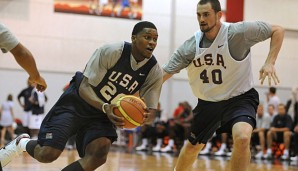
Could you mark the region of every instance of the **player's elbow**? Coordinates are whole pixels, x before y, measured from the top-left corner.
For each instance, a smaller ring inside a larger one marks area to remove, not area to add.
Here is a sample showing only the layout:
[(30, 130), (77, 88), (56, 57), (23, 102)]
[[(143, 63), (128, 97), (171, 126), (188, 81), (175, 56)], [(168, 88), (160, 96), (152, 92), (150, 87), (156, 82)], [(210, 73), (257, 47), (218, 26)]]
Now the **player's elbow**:
[(24, 47), (20, 42), (17, 46), (10, 51), (16, 59), (27, 58), (33, 58), (32, 55), (28, 49)]
[(169, 78), (173, 76), (174, 75), (167, 72), (168, 71), (163, 70), (163, 82), (164, 82), (169, 79)]
[(277, 34), (283, 36), (285, 32), (285, 30), (282, 26), (276, 25), (272, 25), (272, 34)]

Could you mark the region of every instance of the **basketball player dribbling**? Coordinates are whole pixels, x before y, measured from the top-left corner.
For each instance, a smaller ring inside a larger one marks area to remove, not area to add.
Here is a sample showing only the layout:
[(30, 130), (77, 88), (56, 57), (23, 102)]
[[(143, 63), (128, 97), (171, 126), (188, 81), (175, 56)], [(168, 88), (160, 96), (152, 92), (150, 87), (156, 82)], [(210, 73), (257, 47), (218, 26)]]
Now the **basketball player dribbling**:
[(76, 73), (67, 89), (49, 112), (43, 121), (37, 141), (26, 138), (17, 138), (4, 148), (0, 150), (0, 155), (2, 167), (9, 163), (16, 155), (26, 151), (34, 158), (40, 162), (44, 163), (48, 163), (57, 159), (62, 152), (69, 137), (76, 134), (76, 142), (78, 153), (81, 158), (64, 168), (63, 171), (89, 171), (94, 170), (106, 162), (110, 146), (117, 138), (116, 127), (123, 127), (124, 123), (123, 118), (115, 115), (112, 110), (116, 105), (114, 104), (117, 99), (125, 94), (133, 94), (138, 93), (144, 100), (148, 108), (146, 109), (144, 123), (147, 124), (153, 122), (155, 110), (159, 100), (162, 82), (162, 71), (155, 58), (152, 54), (157, 44), (158, 34), (154, 23), (143, 21), (136, 24), (133, 29), (131, 39), (132, 43), (122, 42), (106, 45), (99, 48), (93, 53), (83, 73), (79, 72)]
[(260, 72), (261, 85), (267, 76), (270, 86), (272, 78), (276, 85), (279, 81), (276, 74), (274, 65), (283, 41), (284, 31), (282, 27), (262, 22), (241, 22), (230, 24), (219, 21), (222, 15), (220, 4), (218, 0), (200, 0), (197, 5), (197, 18), (201, 29), (193, 36), (181, 45), (172, 56), (169, 62), (163, 67), (164, 71), (164, 80), (166, 80), (179, 71), (184, 68), (188, 68), (188, 77), (190, 85), (194, 94), (198, 99), (197, 105), (193, 111), (194, 115), (194, 120), (191, 127), (191, 131), (187, 142), (182, 149), (174, 170), (179, 171), (185, 171), (190, 170), (200, 151), (212, 136), (214, 132), (220, 133), (225, 132), (232, 133), (234, 144), (231, 159), (231, 171), (243, 171), (247, 170), (250, 160), (250, 152), (249, 147), (252, 131), (255, 126), (256, 109), (259, 103), (259, 97), (257, 92), (253, 87), (253, 83), (250, 48), (255, 44), (265, 40), (271, 38), (270, 50), (267, 58)]

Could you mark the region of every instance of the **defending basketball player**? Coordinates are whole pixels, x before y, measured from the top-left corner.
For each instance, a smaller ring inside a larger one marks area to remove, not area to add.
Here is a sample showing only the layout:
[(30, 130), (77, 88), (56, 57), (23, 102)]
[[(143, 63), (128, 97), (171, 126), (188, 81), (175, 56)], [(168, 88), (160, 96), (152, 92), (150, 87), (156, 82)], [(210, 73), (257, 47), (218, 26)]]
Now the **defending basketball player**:
[(169, 62), (163, 67), (164, 71), (164, 80), (166, 80), (179, 71), (184, 68), (188, 68), (188, 77), (193, 93), (198, 99), (198, 103), (194, 111), (194, 120), (191, 127), (191, 132), (186, 143), (180, 153), (175, 169), (177, 171), (185, 171), (190, 170), (200, 151), (212, 136), (214, 132), (220, 133), (225, 132), (232, 133), (234, 144), (231, 160), (231, 171), (243, 171), (247, 170), (250, 160), (250, 152), (249, 147), (252, 131), (255, 126), (256, 109), (259, 102), (259, 97), (257, 92), (253, 87), (253, 83), (250, 48), (257, 43), (265, 40), (271, 38), (269, 55), (260, 71), (260, 79), (262, 84), (267, 76), (270, 86), (272, 79), (276, 85), (279, 81), (276, 74), (274, 65), (281, 47), (284, 35), (284, 31), (282, 27), (258, 21), (256, 22), (222, 23), (220, 19), (222, 15), (220, 4), (218, 0), (200, 0), (197, 5), (197, 17), (200, 28), (194, 35), (180, 46), (172, 56)]
[(7, 27), (0, 23), (0, 48), (3, 53), (10, 52), (14, 57), (17, 62), (29, 75), (28, 81), (31, 83), (35, 83), (38, 91), (44, 91), (47, 87), (47, 85), (44, 79), (40, 74), (38, 70), (36, 65), (35, 60), (31, 52), (21, 43), (18, 40), (14, 35)]
[(54, 161), (59, 157), (63, 150), (67, 141), (72, 135), (76, 134), (76, 142), (78, 153), (81, 158), (63, 169), (63, 171), (89, 171), (94, 170), (106, 162), (110, 146), (117, 138), (116, 127), (124, 127), (123, 117), (118, 117), (112, 112), (115, 106), (117, 99), (124, 95), (138, 93), (145, 101), (148, 108), (144, 114), (145, 116), (144, 123), (149, 123), (153, 121), (155, 111), (160, 94), (162, 82), (162, 71), (152, 53), (157, 45), (158, 34), (155, 25), (150, 22), (144, 21), (136, 24), (133, 29), (131, 39), (132, 43), (122, 42), (102, 46), (96, 50), (89, 60), (83, 73), (77, 72), (70, 83), (69, 87), (62, 95), (44, 119), (39, 133), (38, 140), (31, 140), (22, 136), (17, 138), (4, 148), (0, 150), (0, 156), (3, 167), (14, 158), (16, 154), (26, 151), (33, 157), (40, 162), (47, 163)]

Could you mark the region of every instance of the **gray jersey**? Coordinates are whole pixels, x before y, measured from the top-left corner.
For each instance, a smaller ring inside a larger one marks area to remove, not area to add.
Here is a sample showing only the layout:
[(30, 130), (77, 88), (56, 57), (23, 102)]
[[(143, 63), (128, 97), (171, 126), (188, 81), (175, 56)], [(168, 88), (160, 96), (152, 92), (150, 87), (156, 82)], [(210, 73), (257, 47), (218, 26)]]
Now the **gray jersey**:
[[(117, 62), (120, 59), (124, 45), (124, 41), (120, 43), (110, 44), (103, 46), (99, 48), (95, 51), (90, 59), (87, 64), (84, 72), (84, 76), (88, 78), (88, 82), (94, 87), (98, 85), (102, 80), (107, 72), (107, 70), (113, 67)], [(157, 63), (150, 71), (144, 83), (140, 89), (139, 92), (140, 97), (144, 98), (144, 99), (148, 108), (156, 108), (158, 103), (161, 90), (162, 80), (162, 69)], [(148, 59), (146, 59), (140, 62), (136, 62), (136, 61), (132, 55), (130, 58), (132, 70), (137, 70), (145, 64), (147, 63)]]
[(270, 127), (271, 121), (271, 117), (267, 114), (263, 114), (263, 115), (262, 117), (258, 117), (257, 115), (256, 120), (256, 128), (260, 128), (269, 129)]
[(0, 47), (3, 53), (5, 53), (11, 50), (19, 44), (19, 42), (15, 36), (2, 24), (0, 22)]
[[(240, 61), (244, 59), (250, 51), (250, 48), (257, 43), (265, 40), (269, 38), (272, 34), (271, 25), (260, 21), (254, 22), (245, 22), (231, 23), (228, 29), (228, 38), (229, 50), (232, 56), (235, 60)], [(196, 41), (195, 36), (193, 36), (184, 42), (174, 53), (171, 58), (169, 62), (162, 67), (166, 72), (170, 74), (174, 74), (185, 68), (192, 62), (195, 57), (196, 51)], [(213, 41), (208, 41), (204, 36), (201, 43), (202, 48), (209, 48)]]

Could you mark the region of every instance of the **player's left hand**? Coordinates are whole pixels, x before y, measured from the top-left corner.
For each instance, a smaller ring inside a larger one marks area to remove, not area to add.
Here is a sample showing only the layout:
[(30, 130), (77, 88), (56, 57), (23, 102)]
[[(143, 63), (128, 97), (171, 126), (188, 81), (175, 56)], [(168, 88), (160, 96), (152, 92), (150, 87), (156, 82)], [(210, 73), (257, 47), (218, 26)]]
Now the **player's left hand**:
[(261, 80), (261, 84), (263, 85), (265, 79), (268, 75), (268, 83), (270, 87), (271, 85), (271, 80), (272, 78), (276, 86), (279, 82), (280, 82), (278, 77), (277, 76), (276, 71), (274, 65), (269, 63), (265, 63), (262, 67), (260, 71), (259, 70), (260, 74), (259, 80)]
[(144, 124), (148, 124), (148, 125), (153, 123), (155, 116), (155, 110), (154, 109), (150, 109), (146, 108), (143, 110), (145, 110), (143, 122), (143, 126)]

